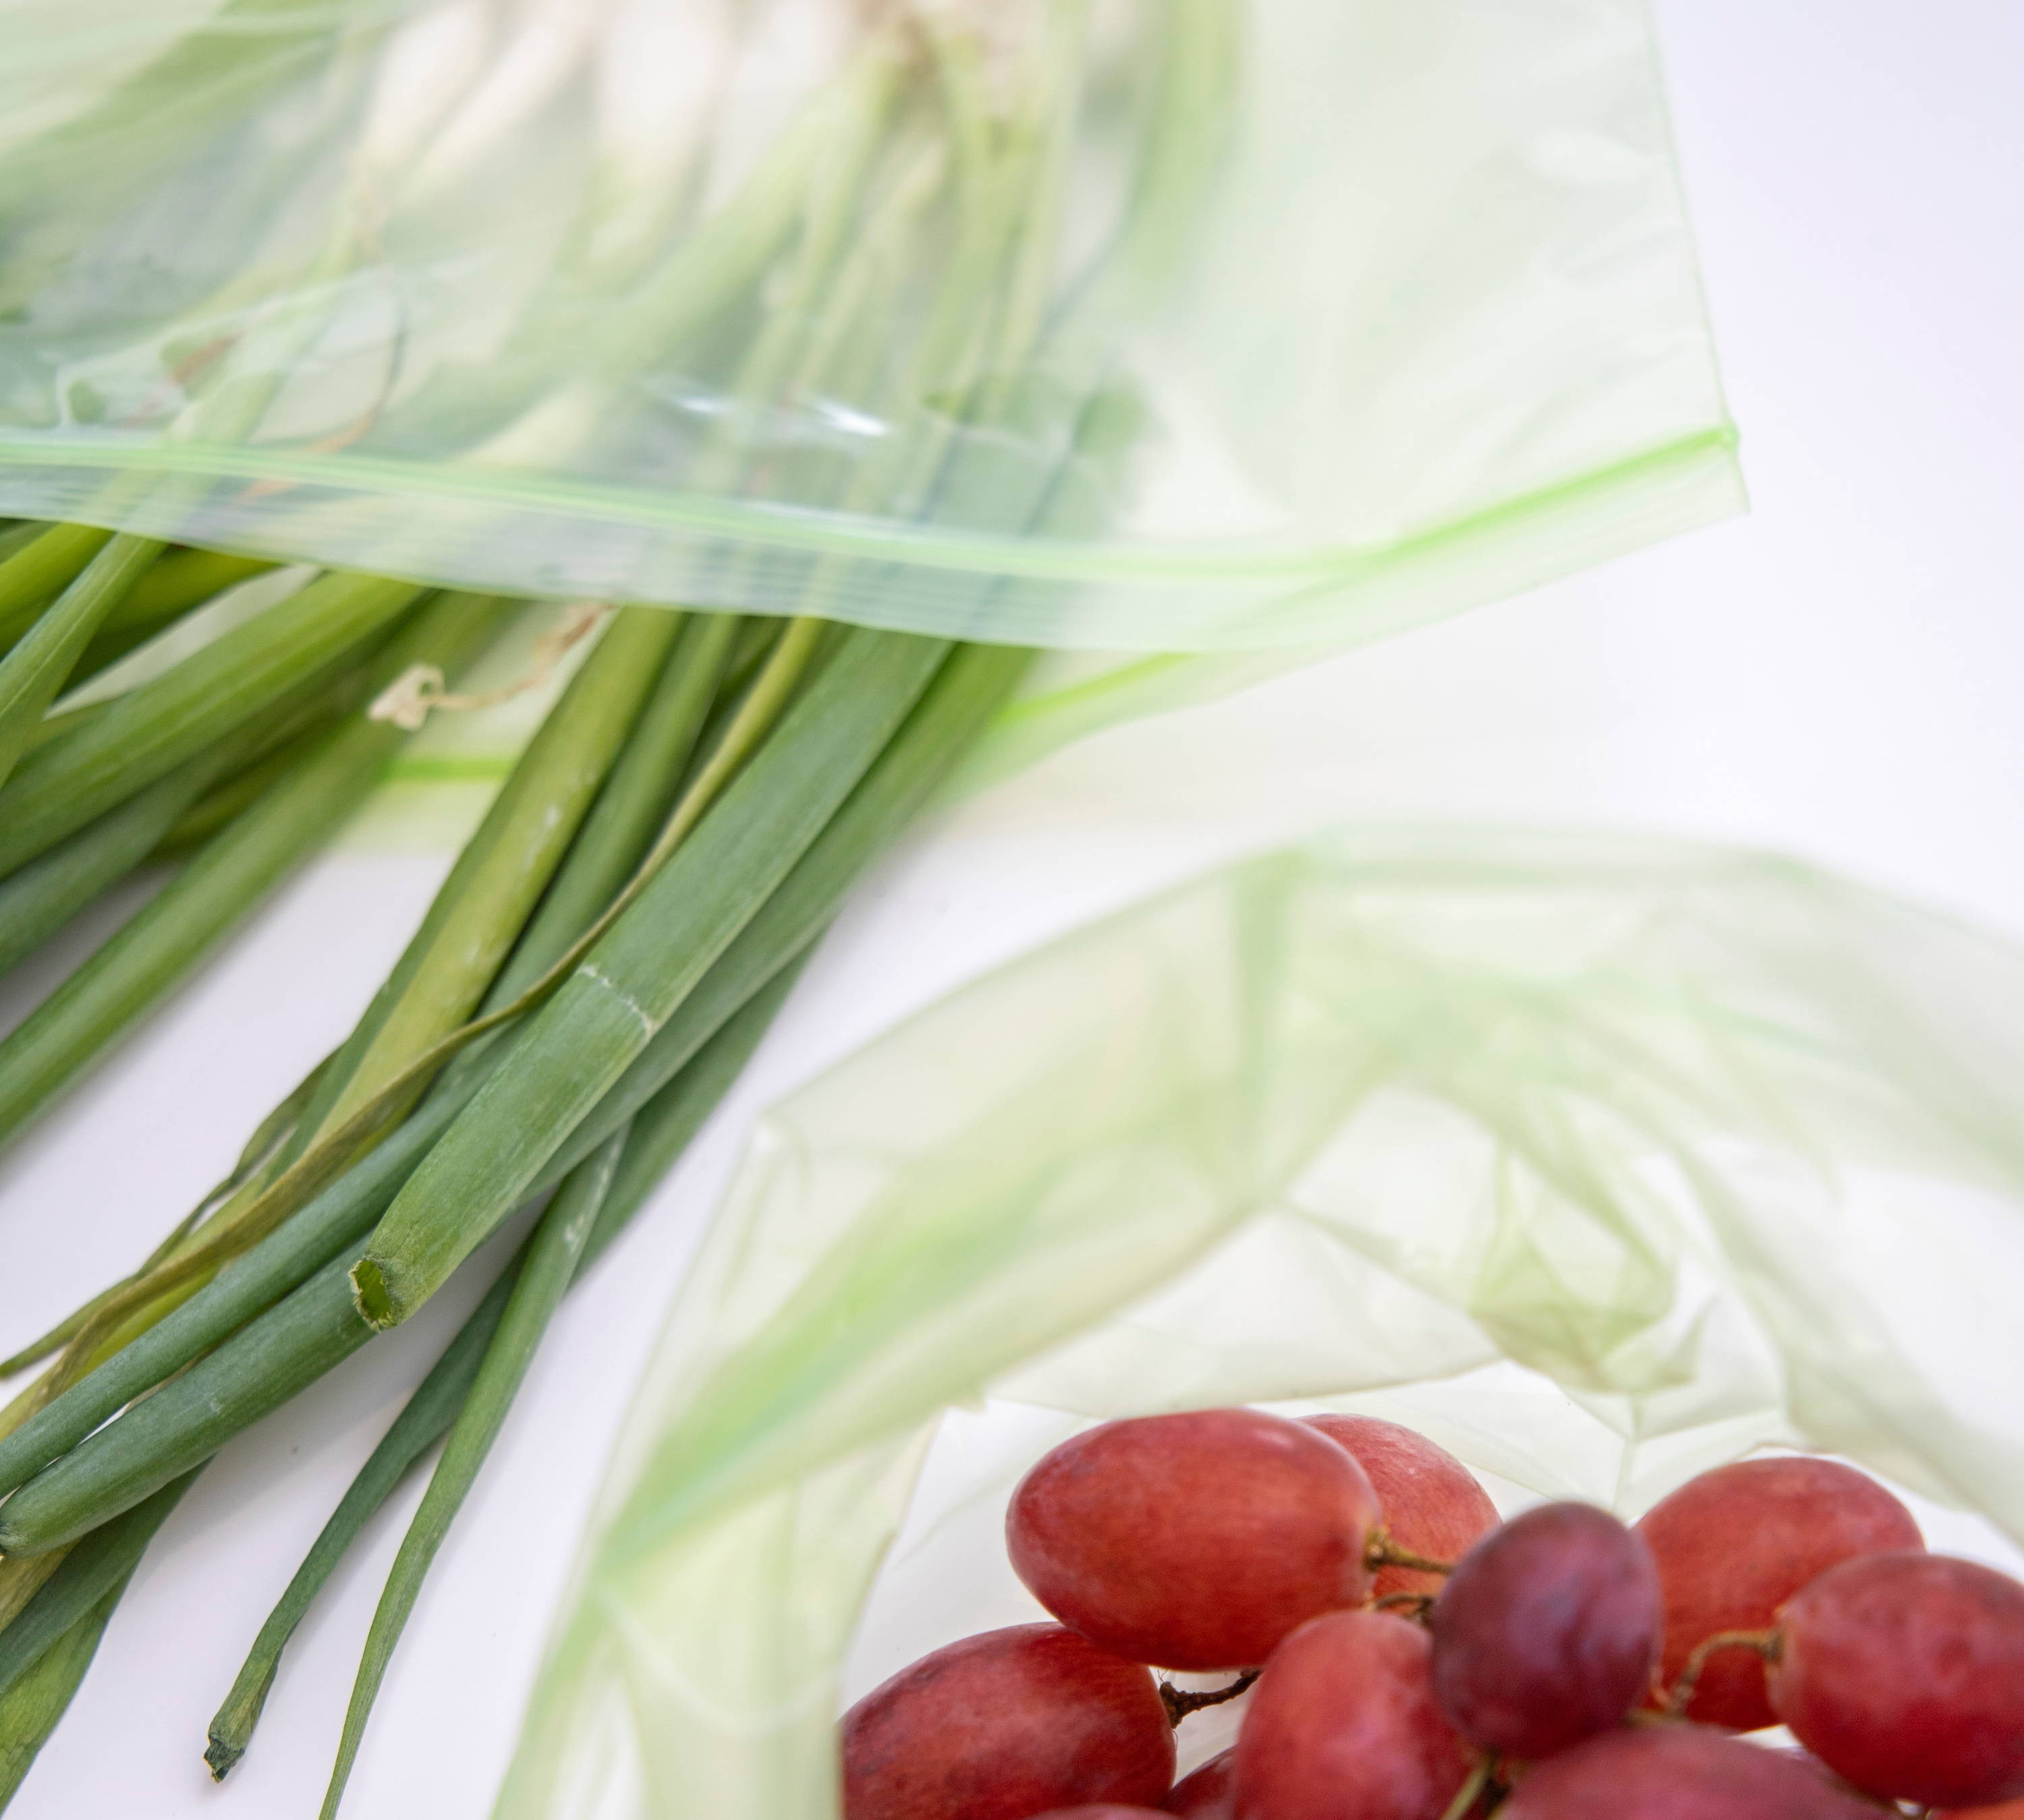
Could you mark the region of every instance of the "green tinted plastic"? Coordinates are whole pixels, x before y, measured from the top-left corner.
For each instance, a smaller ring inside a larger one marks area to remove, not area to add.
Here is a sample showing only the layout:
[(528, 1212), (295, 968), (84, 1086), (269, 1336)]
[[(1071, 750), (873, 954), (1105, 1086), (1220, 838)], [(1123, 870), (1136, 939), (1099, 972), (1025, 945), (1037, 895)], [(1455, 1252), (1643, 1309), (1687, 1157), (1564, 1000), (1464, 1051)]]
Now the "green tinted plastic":
[[(17, 0), (0, 35), (0, 514), (82, 518), (225, 548), (501, 591), (823, 613), (865, 624), (1098, 653), (1340, 646), (1498, 596), (1736, 508), (1740, 493), (1641, 0)], [(1227, 683), (1097, 666), (1108, 707)], [(1087, 690), (1054, 703), (1064, 728), (1095, 711)]]
[(1219, 872), (1076, 934), (945, 999), (795, 1093), (764, 1118), (676, 1305), (618, 1452), (500, 1810), (512, 1820), (707, 1815), (713, 1820), (827, 1820), (838, 1704), (950, 1637), (1035, 1615), (1004, 1566), (999, 1527), (1010, 1486), (1039, 1452), (1087, 1419), (1221, 1402), (1355, 1401), (1423, 1426), (1473, 1463), (1536, 1492), (1640, 1509), (1696, 1470), (1766, 1444), (1832, 1448), (2024, 1536), (2024, 1430), (2011, 1391), (2024, 1371), (2024, 954), (1971, 931), (1798, 865), (1654, 840), (1406, 834), (1334, 836)]

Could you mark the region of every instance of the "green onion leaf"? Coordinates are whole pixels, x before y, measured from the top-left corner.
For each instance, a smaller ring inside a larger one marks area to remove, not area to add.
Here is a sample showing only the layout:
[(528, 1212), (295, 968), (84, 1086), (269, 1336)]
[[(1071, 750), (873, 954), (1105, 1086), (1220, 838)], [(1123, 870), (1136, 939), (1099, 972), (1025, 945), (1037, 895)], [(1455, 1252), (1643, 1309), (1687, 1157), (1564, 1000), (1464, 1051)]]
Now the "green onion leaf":
[(46, 1741), (62, 1718), (90, 1664), (123, 1586), (107, 1594), (91, 1612), (73, 1625), (0, 1697), (0, 1808), (9, 1804)]
[(165, 547), (160, 541), (122, 534), (108, 540), (86, 566), (0, 661), (0, 785), (3, 785), (31, 742), (36, 727), (108, 615), (119, 605)]
[(27, 629), (46, 603), (69, 585), (113, 534), (95, 526), (60, 523), (35, 528), (34, 536), (0, 562), (0, 646), (11, 646)]
[(0, 875), (9, 873), (232, 731), (408, 610), (424, 591), (413, 584), (348, 574), (330, 574), (218, 638), (160, 676), (118, 699), (75, 731), (29, 753), (0, 790)]
[[(170, 883), (100, 948), (0, 1044), (0, 1144), (72, 1081), (111, 1040), (160, 999), (292, 870), (310, 855), (361, 803), (405, 735), (390, 723), (358, 720), (327, 738), (282, 784), (207, 845)], [(419, 650), (460, 658), (490, 628), (490, 614), (468, 601), (454, 599), (423, 616), (420, 646), (411, 638), (398, 642), (402, 657)]]
[(324, 1092), (304, 1121), (302, 1143), (341, 1126), (442, 1036), (460, 1024), (486, 992), (570, 846), (634, 722), (680, 628), (677, 617), (654, 609), (636, 609), (618, 614), (598, 640), (514, 767), (477, 831), (466, 844), (423, 925), (328, 1076)]
[(20, 1488), (0, 1508), (0, 1555), (32, 1556), (69, 1543), (139, 1503), (210, 1457), (226, 1441), (286, 1401), (373, 1337), (352, 1305), (342, 1256), (236, 1336), (231, 1344), (204, 1358)]
[(137, 1564), (145, 1548), (197, 1475), (193, 1470), (79, 1540), (17, 1616), (0, 1633), (0, 1697), (18, 1682), (51, 1646), (110, 1594), (117, 1594)]
[[(414, 1464), (448, 1431), (462, 1408), (513, 1287), (512, 1273), (502, 1273), (411, 1397), (351, 1484), (263, 1626), (226, 1701), (210, 1723), (205, 1757), (214, 1778), (222, 1780), (248, 1748), (289, 1639), (359, 1533)], [(781, 970), (669, 1084), (641, 1108), (626, 1135), (624, 1150), (576, 1269), (579, 1278), (636, 1212), (742, 1071), (799, 972), (793, 963)]]
[(337, 1759), (322, 1807), (323, 1820), (335, 1815), (385, 1671), (431, 1563), (497, 1437), (552, 1316), (573, 1279), (596, 1221), (625, 1137), (622, 1130), (563, 1182), (525, 1250), (498, 1324), (450, 1430), (446, 1449), (402, 1544), (374, 1617), (346, 1717)]

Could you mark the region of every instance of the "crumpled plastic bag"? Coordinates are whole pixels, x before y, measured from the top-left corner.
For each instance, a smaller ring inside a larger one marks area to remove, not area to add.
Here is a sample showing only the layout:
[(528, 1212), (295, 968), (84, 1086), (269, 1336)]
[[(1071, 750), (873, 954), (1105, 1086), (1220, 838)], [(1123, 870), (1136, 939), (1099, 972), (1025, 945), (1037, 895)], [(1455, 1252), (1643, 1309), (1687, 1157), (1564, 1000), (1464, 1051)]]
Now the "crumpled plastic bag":
[(1226, 868), (1087, 928), (951, 995), (788, 1097), (764, 1119), (682, 1291), (620, 1442), (498, 1811), (509, 1820), (829, 1820), (838, 1704), (942, 1640), (1025, 1615), (996, 1543), (1005, 1497), (1024, 1466), (1087, 1419), (1217, 1403), (1353, 1401), (1415, 1423), (1478, 1467), (1534, 1491), (1639, 1510), (1699, 1470), (1765, 1445), (1832, 1449), (2024, 1538), (2024, 953), (1975, 931), (1793, 862), (1650, 838), (1400, 832), (1337, 833)]

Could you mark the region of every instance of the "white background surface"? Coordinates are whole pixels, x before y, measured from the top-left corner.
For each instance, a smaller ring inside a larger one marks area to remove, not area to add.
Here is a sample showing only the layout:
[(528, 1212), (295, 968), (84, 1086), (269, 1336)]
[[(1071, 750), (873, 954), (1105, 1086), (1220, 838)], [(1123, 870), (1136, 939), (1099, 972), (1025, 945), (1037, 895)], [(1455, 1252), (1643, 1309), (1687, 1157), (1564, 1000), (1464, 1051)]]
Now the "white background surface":
[[(1506, 818), (1637, 827), (1780, 847), (2024, 935), (2024, 363), (2017, 326), (2024, 299), (2024, 10), (2008, 0), (1949, 0), (1916, 9), (1879, 0), (1659, 0), (1680, 137), (1756, 515), (1179, 720), (1106, 735), (930, 830), (864, 892), (732, 1101), (653, 1210), (570, 1303), (429, 1585), (389, 1679), (346, 1807), (374, 1820), (461, 1820), (486, 1813), (585, 1503), (689, 1241), (757, 1106), (959, 978), (1208, 861), (1320, 822), (1354, 818)], [(297, 1638), (253, 1750), (228, 1786), (213, 1790), (199, 1760), (204, 1725), (261, 1620), (386, 1417), (462, 1310), (438, 1306), (229, 1448), (171, 1520), (119, 1610), (89, 1680), (13, 1810), (26, 1820), (310, 1814), (319, 1798), (370, 1609), (416, 1492), (381, 1518)], [(271, 1100), (344, 1031), (422, 910), (442, 861), (351, 854), (300, 880), (232, 952), (7, 1162), (0, 1186), (11, 1339), (125, 1267), (222, 1168)]]

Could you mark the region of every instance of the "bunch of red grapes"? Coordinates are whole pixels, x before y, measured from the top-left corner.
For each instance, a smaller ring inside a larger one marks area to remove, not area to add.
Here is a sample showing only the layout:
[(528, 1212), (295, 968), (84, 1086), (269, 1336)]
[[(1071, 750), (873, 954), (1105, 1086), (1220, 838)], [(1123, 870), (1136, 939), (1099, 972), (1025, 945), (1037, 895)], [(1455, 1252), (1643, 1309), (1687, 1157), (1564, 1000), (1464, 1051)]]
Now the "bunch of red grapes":
[[(1019, 1578), (1057, 1620), (974, 1635), (917, 1661), (853, 1707), (842, 1723), (845, 1820), (1875, 1820), (1879, 1812), (2024, 1820), (2024, 1585), (1976, 1563), (1927, 1554), (1911, 1514), (1882, 1485), (1845, 1465), (1801, 1457), (1753, 1459), (1703, 1474), (1630, 1526), (1586, 1503), (1550, 1503), (1502, 1524), (1481, 1487), (1456, 1459), (1410, 1430), (1369, 1418), (1323, 1415), (1303, 1423), (1241, 1408), (1109, 1423), (1056, 1447), (1019, 1484), (1007, 1515), (1008, 1550)], [(1188, 1712), (1248, 1691), (1237, 1745), (1175, 1785), (1175, 1730)], [(1155, 1679), (1150, 1667), (1238, 1674), (1226, 1689), (1189, 1694)], [(1769, 1748), (1735, 1736), (1782, 1723), (1802, 1748)]]

